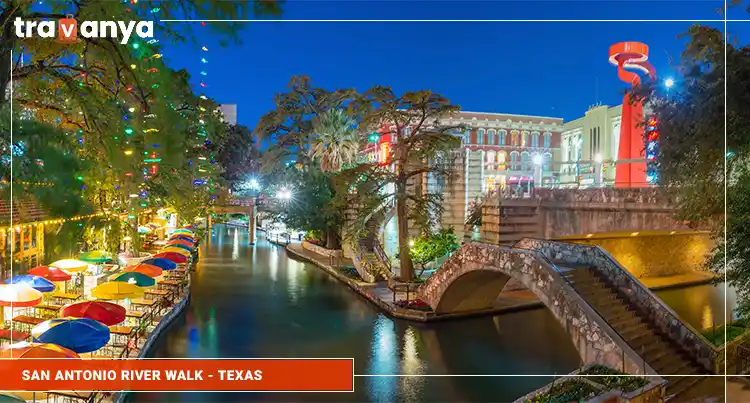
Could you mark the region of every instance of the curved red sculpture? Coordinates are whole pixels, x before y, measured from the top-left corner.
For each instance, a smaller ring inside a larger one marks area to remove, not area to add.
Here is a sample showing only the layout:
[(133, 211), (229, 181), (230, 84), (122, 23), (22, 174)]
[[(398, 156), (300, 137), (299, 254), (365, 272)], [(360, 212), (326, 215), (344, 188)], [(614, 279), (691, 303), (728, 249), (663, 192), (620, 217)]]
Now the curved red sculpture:
[[(615, 178), (615, 187), (641, 187), (646, 185), (646, 172), (644, 132), (643, 127), (638, 125), (643, 121), (643, 108), (641, 102), (630, 102), (631, 90), (625, 94), (622, 106), (622, 117), (618, 150), (618, 160)], [(655, 70), (648, 60), (648, 45), (637, 42), (621, 42), (611, 46), (609, 52), (609, 62), (618, 67), (618, 76), (622, 81), (630, 83), (633, 88), (641, 83), (641, 79), (638, 73), (628, 70), (636, 70), (649, 75), (653, 79), (655, 79)]]

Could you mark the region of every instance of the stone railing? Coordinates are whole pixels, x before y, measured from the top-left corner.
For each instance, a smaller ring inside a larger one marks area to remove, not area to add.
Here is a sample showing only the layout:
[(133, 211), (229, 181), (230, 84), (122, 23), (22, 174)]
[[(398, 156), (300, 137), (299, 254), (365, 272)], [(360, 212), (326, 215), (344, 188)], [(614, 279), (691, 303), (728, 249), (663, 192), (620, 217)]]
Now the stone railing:
[(642, 188), (623, 188), (603, 187), (605, 188), (581, 189), (554, 189), (540, 188), (534, 189), (533, 198), (545, 202), (574, 203), (594, 204), (599, 203), (631, 203), (674, 206), (677, 200), (676, 196), (672, 194), (663, 188), (654, 187)]
[(302, 241), (302, 248), (306, 249), (323, 256), (335, 258), (340, 258), (342, 255), (342, 250), (338, 249), (328, 249), (324, 247), (315, 244), (307, 241)]
[(345, 248), (349, 249), (347, 255), (351, 255), (354, 267), (364, 282), (373, 283), (377, 280), (373, 274), (375, 271), (371, 263), (367, 259), (356, 241), (345, 245)]
[[(471, 272), (489, 272), (493, 271), (519, 281), (540, 299), (570, 336), (579, 353), (584, 364), (600, 364), (633, 374), (657, 375), (654, 371), (619, 335), (572, 287), (553, 264), (548, 261), (541, 253), (484, 244), (466, 244), (447, 261), (423, 284), (416, 290), (419, 298), (428, 303), (437, 314), (450, 312), (441, 312), (441, 301), (459, 278)], [(497, 296), (484, 293), (491, 297), (480, 304), (489, 303), (490, 308)], [(497, 294), (502, 290), (502, 284), (498, 284)]]
[(598, 246), (524, 238), (515, 245), (518, 248), (536, 251), (553, 261), (562, 261), (573, 264), (593, 267), (615, 287), (625, 294), (631, 304), (648, 317), (651, 322), (664, 334), (677, 344), (708, 371), (716, 372), (717, 350), (702, 334), (680, 319), (678, 315), (605, 251)]

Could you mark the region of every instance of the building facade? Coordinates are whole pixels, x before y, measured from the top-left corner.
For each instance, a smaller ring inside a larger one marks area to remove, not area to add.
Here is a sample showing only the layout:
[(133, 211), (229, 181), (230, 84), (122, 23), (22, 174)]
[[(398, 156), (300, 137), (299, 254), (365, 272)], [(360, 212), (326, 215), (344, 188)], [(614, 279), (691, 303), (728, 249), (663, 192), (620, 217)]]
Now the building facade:
[(622, 112), (622, 105), (611, 107), (604, 105), (591, 106), (582, 118), (565, 123), (562, 134), (560, 166), (560, 185), (564, 187), (591, 186), (596, 185), (600, 181), (602, 185), (613, 184), (615, 176), (615, 167), (613, 162), (617, 161)]

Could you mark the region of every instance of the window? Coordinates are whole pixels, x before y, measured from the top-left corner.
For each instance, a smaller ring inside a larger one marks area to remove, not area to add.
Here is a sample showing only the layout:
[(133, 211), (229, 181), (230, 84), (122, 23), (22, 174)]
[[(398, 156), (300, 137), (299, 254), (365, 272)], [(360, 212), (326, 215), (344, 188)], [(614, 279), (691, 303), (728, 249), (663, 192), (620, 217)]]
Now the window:
[(477, 144), (481, 145), (484, 144), (485, 129), (480, 129), (478, 130), (477, 139)]
[(518, 146), (519, 144), (519, 138), (518, 140), (519, 132), (516, 130), (512, 130), (511, 133), (511, 145), (514, 146)]
[(552, 169), (551, 166), (551, 159), (552, 157), (550, 153), (544, 153), (543, 158), (543, 170), (545, 171), (549, 171)]
[(539, 132), (532, 132), (531, 143), (531, 147), (537, 148), (538, 146), (539, 148)]
[(545, 132), (544, 135), (544, 148), (551, 148), (551, 133), (547, 132)]
[(495, 145), (495, 130), (491, 130), (488, 130), (488, 135), (487, 144), (490, 145)]
[(506, 141), (507, 131), (505, 130), (500, 130), (498, 134), (498, 145), (503, 146), (505, 146), (506, 145)]
[(494, 151), (489, 151), (486, 153), (487, 169), (492, 170), (496, 169), (495, 168), (496, 156), (496, 152)]
[(390, 135), (391, 141), (392, 143), (396, 143), (398, 141), (397, 130), (397, 126), (393, 125), (395, 126), (390, 126), (388, 133)]
[(530, 143), (529, 140), (529, 132), (527, 131), (523, 131), (522, 134), (522, 142), (521, 146), (524, 147), (528, 147)]
[(405, 137), (409, 137), (410, 136), (412, 132), (412, 128), (410, 127), (406, 127), (405, 130)]
[(528, 152), (522, 152), (521, 155), (521, 169), (525, 171), (530, 169), (531, 168), (531, 164), (530, 155)]
[(505, 164), (506, 160), (506, 154), (504, 151), (500, 151), (497, 155), (498, 168), (496, 169), (501, 170), (505, 170), (506, 168)]
[(519, 170), (519, 154), (517, 151), (513, 151), (510, 155), (511, 161), (511, 170)]

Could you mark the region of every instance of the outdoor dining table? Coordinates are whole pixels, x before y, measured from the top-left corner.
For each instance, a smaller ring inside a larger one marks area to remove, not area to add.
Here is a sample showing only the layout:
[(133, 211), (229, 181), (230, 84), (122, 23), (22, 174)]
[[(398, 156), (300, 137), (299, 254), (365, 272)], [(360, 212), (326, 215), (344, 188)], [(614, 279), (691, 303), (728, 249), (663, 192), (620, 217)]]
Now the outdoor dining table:
[(6, 340), (7, 344), (20, 342), (24, 341), (29, 338), (30, 335), (27, 333), (17, 331), (13, 331), (8, 329), (0, 329), (0, 345), (3, 345)]
[(158, 281), (157, 285), (159, 289), (161, 289), (173, 287), (178, 287), (180, 283), (174, 280), (163, 280), (159, 282)]
[(118, 325), (114, 326), (109, 327), (112, 338), (111, 343), (118, 346), (125, 345), (127, 342), (128, 337), (132, 332), (134, 328), (127, 326)]
[(70, 301), (75, 301), (81, 298), (81, 294), (69, 293), (55, 293), (50, 296), (57, 301), (56, 302), (63, 304), (65, 304), (65, 300)]
[(28, 327), (29, 329), (45, 321), (47, 319), (38, 318), (30, 316), (24, 315), (19, 315), (13, 318), (13, 324), (19, 324), (18, 328), (24, 328)]
[(135, 299), (130, 301), (130, 303), (133, 308), (133, 310), (143, 309), (143, 308), (152, 306), (157, 302), (154, 300), (150, 300), (144, 299), (138, 298), (140, 299)]
[(169, 292), (165, 290), (158, 290), (150, 289), (145, 291), (145, 298), (151, 300), (157, 299), (161, 297), (165, 296), (169, 294)]
[(141, 318), (146, 314), (142, 311), (127, 311), (125, 317), (126, 315), (126, 319), (125, 324), (127, 325), (138, 326)]

